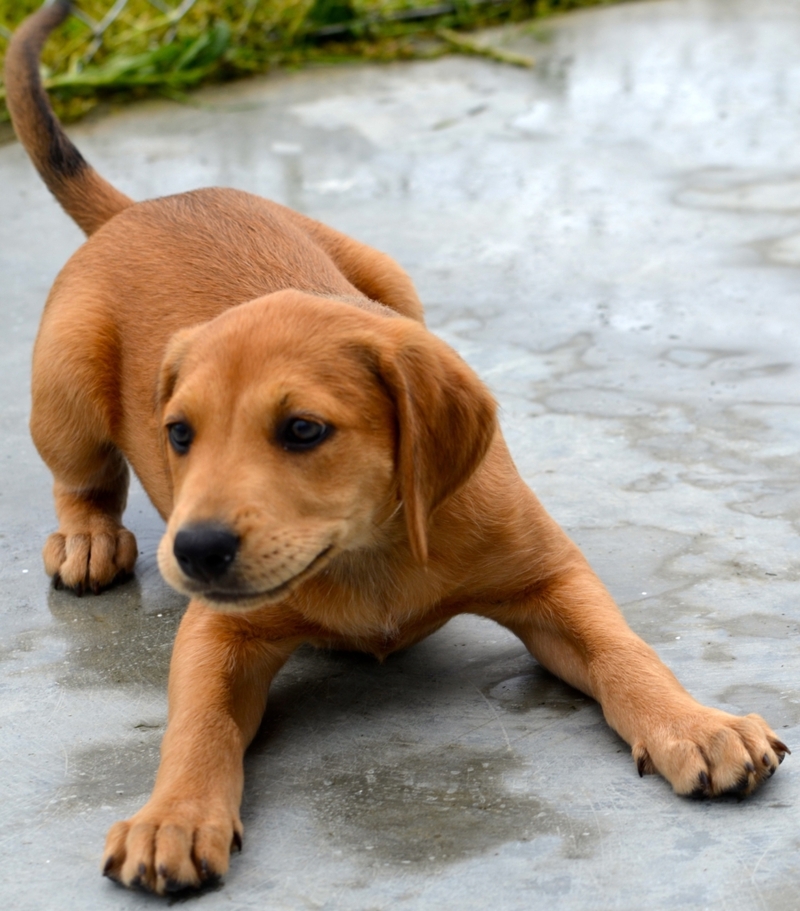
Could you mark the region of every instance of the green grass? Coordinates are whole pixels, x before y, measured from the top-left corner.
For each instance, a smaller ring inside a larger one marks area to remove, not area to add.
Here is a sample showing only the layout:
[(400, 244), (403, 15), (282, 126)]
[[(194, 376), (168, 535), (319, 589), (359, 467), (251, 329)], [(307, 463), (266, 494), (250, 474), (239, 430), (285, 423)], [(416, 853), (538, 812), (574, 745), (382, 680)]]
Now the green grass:
[[(73, 16), (53, 34), (43, 56), (44, 75), (58, 113), (64, 120), (76, 120), (104, 98), (119, 101), (158, 93), (182, 99), (190, 89), (202, 83), (227, 80), (280, 67), (294, 67), (310, 62), (362, 59), (385, 60), (434, 56), (449, 52), (480, 52), (480, 48), (456, 33), (505, 22), (536, 18), (583, 7), (605, 5), (616, 0), (198, 0), (180, 19), (160, 11), (145, 0), (129, 0), (124, 11), (105, 33), (101, 44), (89, 58), (93, 35), (90, 28)], [(9, 36), (19, 22), (39, 5), (39, 0), (0, 0), (0, 59), (2, 63)], [(98, 22), (112, 5), (112, 0), (78, 0), (78, 7)], [(0, 81), (0, 121), (7, 120), (3, 87)], [(178, 7), (178, 0), (167, 0), (167, 6)], [(510, 56), (509, 62), (525, 62)]]

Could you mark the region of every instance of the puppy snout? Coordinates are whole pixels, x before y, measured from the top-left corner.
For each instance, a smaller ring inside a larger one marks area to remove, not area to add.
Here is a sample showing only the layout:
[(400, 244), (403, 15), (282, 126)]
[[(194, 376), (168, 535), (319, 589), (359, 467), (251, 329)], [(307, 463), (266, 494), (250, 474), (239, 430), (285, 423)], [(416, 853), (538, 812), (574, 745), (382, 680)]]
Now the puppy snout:
[(175, 537), (173, 548), (174, 555), (183, 573), (190, 578), (202, 582), (210, 582), (218, 580), (226, 573), (236, 556), (239, 546), (239, 538), (224, 526), (213, 524), (197, 524), (181, 529)]

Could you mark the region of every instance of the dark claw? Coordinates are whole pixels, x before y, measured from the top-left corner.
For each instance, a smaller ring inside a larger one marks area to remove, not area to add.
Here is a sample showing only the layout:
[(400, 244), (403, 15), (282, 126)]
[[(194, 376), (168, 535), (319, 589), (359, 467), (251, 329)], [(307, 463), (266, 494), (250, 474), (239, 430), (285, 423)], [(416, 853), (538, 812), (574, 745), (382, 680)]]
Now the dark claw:
[(755, 765), (754, 767), (753, 763), (748, 761), (745, 765), (745, 769), (748, 773), (753, 774), (756, 772)]
[(59, 574), (56, 574), (53, 578), (53, 582), (55, 590), (62, 590), (64, 586), (63, 587), (63, 582)]
[[(241, 852), (243, 844), (242, 835), (238, 831), (234, 831), (232, 842), (232, 848), (234, 848), (239, 852)], [(640, 775), (642, 774), (640, 770)]]
[(111, 871), (114, 864), (114, 855), (109, 855), (104, 864), (102, 871), (102, 875), (107, 877), (116, 878), (111, 876)]
[(697, 800), (701, 800), (711, 794), (711, 780), (707, 772), (703, 771), (697, 777), (698, 784), (690, 796)]
[(638, 772), (640, 777), (651, 774), (655, 771), (655, 768), (649, 753), (645, 747), (641, 747), (636, 762)]
[(200, 863), (201, 882), (203, 886), (212, 886), (219, 882), (220, 876), (215, 870), (211, 869), (207, 859), (203, 858)]
[(768, 754), (764, 754), (762, 758), (762, 761), (765, 766), (769, 767), (771, 764)]
[(791, 751), (784, 743), (776, 739), (771, 741), (771, 745), (773, 749), (779, 756), (781, 762), (784, 756), (779, 754), (786, 754), (791, 755)]
[(180, 893), (190, 893), (196, 891), (197, 887), (193, 884), (183, 882), (175, 878), (168, 875), (168, 868), (163, 864), (158, 867), (157, 873), (164, 881), (164, 891), (171, 894)]
[(138, 867), (137, 874), (133, 879), (130, 884), (132, 888), (141, 889), (147, 892), (147, 888), (145, 885), (145, 880), (147, 869), (145, 863), (141, 862)]
[(723, 792), (726, 795), (740, 795), (744, 792), (746, 792), (749, 786), (749, 776), (746, 774), (737, 781), (734, 785)]
[(174, 893), (183, 892), (190, 888), (188, 885), (172, 878), (167, 878), (165, 881), (164, 888), (165, 892)]
[(777, 769), (775, 766), (770, 766), (769, 771), (769, 777), (772, 777), (775, 773)]
[(692, 791), (690, 796), (694, 799), (702, 799), (709, 795), (710, 791), (710, 779), (708, 775), (705, 771), (700, 771), (698, 778), (698, 787), (693, 791)]

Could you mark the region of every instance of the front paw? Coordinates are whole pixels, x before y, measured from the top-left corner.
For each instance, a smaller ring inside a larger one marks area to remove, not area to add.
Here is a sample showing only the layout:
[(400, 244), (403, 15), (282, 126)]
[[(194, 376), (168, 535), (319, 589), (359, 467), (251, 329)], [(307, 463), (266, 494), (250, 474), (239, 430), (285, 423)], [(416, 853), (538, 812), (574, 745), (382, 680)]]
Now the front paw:
[(633, 746), (633, 753), (640, 775), (657, 772), (669, 781), (676, 793), (694, 797), (709, 797), (730, 794), (746, 796), (775, 772), (789, 750), (759, 715), (735, 716), (713, 709), (702, 708), (660, 726)]
[(218, 881), (227, 871), (232, 848), (241, 849), (242, 827), (237, 814), (224, 809), (213, 809), (205, 800), (151, 802), (129, 820), (114, 823), (107, 836), (102, 870), (104, 875), (129, 888), (138, 888), (161, 894), (200, 888)]
[(97, 593), (132, 573), (137, 555), (137, 546), (135, 536), (122, 526), (100, 530), (94, 529), (88, 530), (84, 533), (54, 533), (49, 536), (43, 550), (43, 555), (46, 572), (53, 577), (57, 587), (65, 586), (81, 594), (87, 589)]

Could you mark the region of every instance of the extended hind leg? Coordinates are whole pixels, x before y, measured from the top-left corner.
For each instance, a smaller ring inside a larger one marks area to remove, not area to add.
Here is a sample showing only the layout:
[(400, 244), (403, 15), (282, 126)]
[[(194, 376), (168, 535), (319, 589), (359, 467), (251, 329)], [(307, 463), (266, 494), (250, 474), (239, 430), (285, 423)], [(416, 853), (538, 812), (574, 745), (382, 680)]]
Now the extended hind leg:
[(63, 407), (56, 410), (53, 394), (37, 396), (35, 388), (31, 429), (37, 448), (54, 475), (54, 498), (59, 527), (46, 541), (43, 551), (46, 572), (53, 577), (57, 587), (62, 585), (81, 593), (88, 588), (96, 593), (131, 573), (137, 556), (136, 538), (122, 525), (122, 516), (127, 500), (129, 472), (125, 459), (112, 443), (98, 441), (97, 422), (89, 420), (89, 410), (74, 401), (60, 403)]

